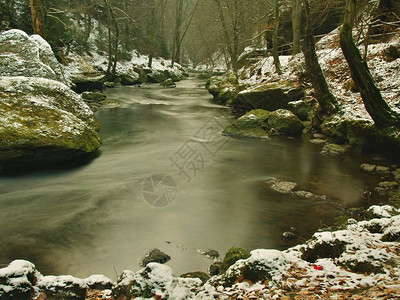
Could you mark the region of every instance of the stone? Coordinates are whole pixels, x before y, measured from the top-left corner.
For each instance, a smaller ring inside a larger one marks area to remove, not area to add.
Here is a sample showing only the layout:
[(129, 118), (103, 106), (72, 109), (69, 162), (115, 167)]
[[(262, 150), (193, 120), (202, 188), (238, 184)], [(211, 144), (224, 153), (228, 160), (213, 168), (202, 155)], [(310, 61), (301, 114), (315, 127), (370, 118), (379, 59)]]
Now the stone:
[(283, 109), (279, 109), (270, 113), (268, 119), (268, 125), (276, 130), (281, 133), (287, 135), (292, 136), (296, 136), (301, 135), (303, 130), (304, 126), (297, 116), (288, 110)]
[(200, 272), (191, 272), (180, 275), (181, 278), (197, 278), (201, 280), (203, 285), (209, 278), (210, 280), (210, 276), (207, 273), (199, 271)]
[(289, 194), (290, 193), (296, 188), (297, 184), (293, 182), (283, 181), (277, 181), (272, 184), (271, 189), (277, 192), (285, 194)]
[(44, 292), (46, 299), (84, 299), (88, 287), (85, 280), (81, 279), (68, 275), (64, 275), (60, 276), (46, 276), (40, 277), (36, 285), (40, 291)]
[(64, 78), (61, 65), (58, 62), (49, 44), (42, 38), (38, 35), (29, 36), (23, 31), (17, 29), (13, 29), (0, 33), (0, 76), (14, 76), (37, 77), (59, 81), (65, 83), (63, 84), (71, 85), (70, 81)]
[(167, 79), (164, 73), (160, 71), (154, 70), (151, 73), (147, 74), (147, 81), (151, 83), (161, 83)]
[(311, 114), (313, 110), (306, 102), (302, 100), (297, 100), (299, 101), (292, 101), (288, 103), (288, 110), (289, 110), (294, 114), (302, 121), (306, 121), (310, 119), (310, 114)]
[(328, 143), (330, 144), (325, 144), (322, 150), (321, 149), (321, 154), (332, 156), (336, 156), (341, 155), (347, 152), (348, 152), (349, 148), (347, 146), (337, 145), (339, 144)]
[(211, 95), (213, 95), (214, 100), (224, 105), (233, 98), (238, 85), (238, 81), (236, 75), (232, 73), (229, 73), (222, 76), (214, 76), (209, 79), (206, 83), (206, 87)]
[(139, 80), (139, 74), (132, 72), (130, 73), (132, 74), (126, 74), (120, 75), (121, 80), (121, 84), (124, 85), (128, 86), (130, 85), (134, 85), (139, 83), (138, 78)]
[(320, 133), (315, 133), (311, 136), (315, 139), (325, 139), (326, 138), (325, 135), (324, 135)]
[(300, 100), (304, 95), (302, 88), (298, 85), (293, 83), (285, 82), (280, 82), (276, 83), (264, 83), (254, 86), (242, 91), (238, 95), (238, 100), (247, 103), (249, 107), (256, 109), (262, 109), (270, 111), (289, 107), (288, 103), (291, 102)]
[(244, 249), (242, 248), (235, 247), (231, 247), (226, 253), (222, 263), (221, 269), (224, 271), (226, 270), (237, 261), (241, 259), (245, 259), (249, 257), (250, 257), (250, 253)]
[(167, 79), (161, 83), (160, 82), (160, 86), (162, 86), (168, 88), (175, 88), (176, 86), (175, 81), (170, 78)]
[(376, 173), (379, 174), (384, 175), (388, 175), (392, 172), (390, 172), (390, 167), (382, 166), (377, 166), (375, 170)]
[(318, 200), (322, 200), (323, 201), (327, 199), (326, 195), (317, 195), (307, 191), (299, 190), (298, 191), (294, 191), (294, 194), (298, 197), (306, 199)]
[(0, 77), (0, 137), (0, 165), (6, 168), (21, 167), (28, 165), (45, 165), (82, 158), (96, 151), (101, 145), (101, 140), (98, 133), (100, 126), (93, 113), (80, 97), (65, 85), (57, 81), (42, 78), (12, 77)]
[(222, 269), (222, 261), (215, 261), (210, 265), (209, 270), (209, 274), (212, 276), (219, 275), (221, 273)]
[(107, 98), (106, 95), (100, 92), (83, 92), (81, 95), (82, 99), (89, 102), (99, 102), (103, 101)]
[(315, 139), (311, 139), (309, 142), (313, 144), (317, 144), (319, 145), (324, 144), (328, 141), (324, 139), (320, 139), (314, 138)]
[(158, 249), (154, 249), (150, 251), (145, 255), (145, 256), (140, 262), (140, 266), (144, 267), (148, 264), (152, 262), (160, 263), (163, 264), (169, 261), (171, 258), (170, 256)]
[(147, 76), (146, 72), (141, 68), (136, 66), (134, 68), (133, 66), (133, 71), (139, 75), (138, 80), (138, 82), (142, 84), (143, 83), (147, 83)]
[(218, 251), (211, 249), (208, 250), (203, 253), (208, 257), (213, 258), (218, 258), (220, 255)]
[(376, 165), (369, 164), (365, 163), (363, 163), (362, 165), (361, 163), (360, 169), (367, 172), (374, 172), (376, 168)]
[(289, 232), (284, 232), (282, 235), (283, 238), (286, 239), (291, 240), (297, 238), (297, 235), (293, 232), (287, 231)]
[(223, 134), (228, 135), (238, 136), (259, 137), (267, 137), (266, 129), (268, 129), (267, 119), (268, 119), (270, 112), (264, 110), (258, 109), (260, 110), (253, 110), (247, 113), (235, 121), (230, 125), (229, 125), (223, 130)]

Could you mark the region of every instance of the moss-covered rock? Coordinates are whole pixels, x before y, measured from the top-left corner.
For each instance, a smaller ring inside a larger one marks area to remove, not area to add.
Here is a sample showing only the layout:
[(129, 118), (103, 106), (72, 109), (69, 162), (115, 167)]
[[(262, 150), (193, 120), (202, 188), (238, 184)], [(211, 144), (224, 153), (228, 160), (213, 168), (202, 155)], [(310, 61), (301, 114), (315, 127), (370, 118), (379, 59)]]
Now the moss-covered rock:
[(153, 72), (147, 74), (147, 81), (151, 83), (161, 83), (167, 79), (167, 78), (163, 72), (155, 70), (151, 71)]
[(139, 74), (136, 74), (138, 73), (132, 71), (130, 74), (126, 74), (120, 75), (121, 80), (121, 84), (124, 85), (133, 85), (139, 83), (138, 78), (139, 80)]
[(50, 164), (75, 158), (95, 152), (101, 145), (99, 133), (99, 124), (89, 107), (83, 102), (81, 98), (65, 85), (56, 81), (39, 78), (13, 77), (0, 77), (0, 137), (0, 165), (6, 168), (14, 165), (37, 164)]
[(138, 80), (139, 83), (147, 83), (147, 76), (146, 72), (141, 68), (136, 66), (133, 69), (133, 71), (139, 75)]
[(337, 156), (345, 153), (349, 151), (349, 147), (348, 146), (340, 145), (332, 143), (328, 143), (324, 145), (321, 151), (321, 154), (332, 156)]
[(272, 111), (283, 108), (288, 108), (288, 103), (294, 101), (298, 101), (305, 95), (300, 85), (288, 82), (279, 82), (277, 83), (264, 83), (254, 86), (242, 91), (238, 95), (238, 99), (240, 102), (244, 102), (248, 104), (248, 106), (256, 109), (258, 108), (266, 110)]
[(268, 129), (268, 125), (266, 121), (267, 121), (270, 114), (270, 112), (263, 110), (259, 109), (257, 110), (253, 110), (247, 113), (235, 121), (230, 125), (229, 125), (223, 130), (223, 134), (237, 136), (260, 137), (266, 137), (267, 135), (266, 129)]
[(197, 278), (201, 280), (203, 284), (209, 279), (210, 279), (210, 277), (207, 273), (199, 271), (200, 272), (191, 272), (180, 275), (180, 277), (185, 278)]
[(297, 116), (294, 115), (291, 111), (283, 109), (279, 109), (270, 113), (268, 120), (268, 125), (276, 130), (281, 133), (292, 136), (296, 136), (301, 135), (304, 126)]
[(243, 248), (235, 247), (231, 247), (227, 252), (223, 260), (222, 265), (221, 267), (224, 272), (226, 270), (237, 261), (241, 259), (248, 259), (246, 258), (250, 257), (250, 253), (244, 249)]
[(313, 108), (306, 103), (306, 102), (302, 100), (297, 100), (299, 101), (293, 101), (288, 103), (288, 110), (289, 110), (294, 114), (302, 121), (311, 120), (312, 118), (312, 116)]
[(222, 76), (214, 76), (209, 79), (206, 83), (206, 88), (208, 89), (209, 93), (213, 95), (214, 99), (215, 100), (222, 104), (226, 104), (229, 101), (236, 97), (236, 92), (238, 85), (238, 81), (236, 77), (233, 73), (229, 73)]
[(160, 82), (160, 86), (162, 86), (168, 88), (172, 88), (176, 87), (176, 85), (173, 79), (171, 78), (169, 78), (167, 79), (161, 83)]

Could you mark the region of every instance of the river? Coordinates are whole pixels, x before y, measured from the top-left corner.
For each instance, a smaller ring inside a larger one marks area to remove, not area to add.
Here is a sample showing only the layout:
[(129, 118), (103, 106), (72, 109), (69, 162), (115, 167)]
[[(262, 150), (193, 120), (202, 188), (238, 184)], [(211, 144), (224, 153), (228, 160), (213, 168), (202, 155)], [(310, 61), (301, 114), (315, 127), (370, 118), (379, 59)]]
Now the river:
[[(100, 273), (115, 279), (116, 274), (125, 269), (138, 270), (140, 260), (149, 249), (158, 248), (170, 255), (173, 259), (168, 263), (177, 275), (191, 271), (206, 271), (211, 261), (194, 250), (216, 249), (223, 255), (232, 245), (251, 250), (257, 248), (275, 248), (282, 249), (303, 241), (324, 224), (331, 224), (341, 208), (363, 204), (362, 192), (370, 179), (358, 169), (364, 158), (358, 155), (329, 157), (319, 154), (321, 147), (301, 140), (282, 137), (261, 140), (231, 138), (220, 135), (221, 128), (233, 120), (228, 108), (213, 103), (211, 97), (204, 88), (204, 82), (192, 79), (177, 83), (176, 89), (167, 89), (154, 85), (143, 88), (121, 87), (105, 91), (109, 97), (120, 101), (122, 107), (101, 110), (96, 114), (102, 126), (103, 145), (98, 157), (87, 165), (72, 169), (39, 171), (11, 177), (0, 177), (0, 264), (8, 264), (12, 259), (23, 258), (32, 261), (43, 274), (69, 274), (79, 277)], [(298, 183), (302, 188), (317, 194), (327, 195), (327, 201), (304, 200), (270, 191), (265, 183), (266, 178), (271, 176)], [(298, 239), (291, 241), (282, 240), (281, 233), (295, 227), (299, 234)], [(158, 173), (164, 176), (164, 185), (157, 184)], [(152, 197), (166, 194), (154, 206)], [(151, 179), (156, 188), (151, 194)]]

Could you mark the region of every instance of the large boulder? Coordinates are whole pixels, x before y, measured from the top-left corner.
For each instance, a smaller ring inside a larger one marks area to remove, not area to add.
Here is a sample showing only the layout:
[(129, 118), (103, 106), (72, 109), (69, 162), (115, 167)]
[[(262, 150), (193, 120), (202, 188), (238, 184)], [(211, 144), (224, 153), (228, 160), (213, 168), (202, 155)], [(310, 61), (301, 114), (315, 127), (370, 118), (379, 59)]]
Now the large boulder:
[(42, 78), (12, 77), (0, 77), (0, 137), (0, 167), (22, 166), (28, 164), (40, 165), (45, 164), (52, 164), (56, 162), (75, 159), (96, 151), (102, 144), (98, 133), (99, 125), (93, 113), (80, 97), (65, 85), (57, 81)]
[(269, 126), (270, 126), (279, 132), (288, 135), (292, 135), (294, 136), (301, 135), (304, 126), (297, 116), (294, 115), (291, 111), (283, 109), (279, 109), (269, 114), (268, 122)]
[(260, 109), (256, 110), (253, 110), (247, 113), (235, 121), (230, 125), (229, 125), (223, 130), (223, 134), (228, 135), (237, 136), (260, 137), (267, 137), (267, 129), (269, 129), (267, 122), (270, 112)]
[(161, 83), (165, 81), (167, 79), (164, 73), (160, 71), (154, 70), (152, 72), (147, 74), (147, 81), (151, 83)]
[(264, 83), (260, 84), (239, 92), (238, 97), (238, 102), (243, 102), (248, 104), (248, 106), (256, 109), (260, 108), (261, 109), (272, 111), (283, 108), (288, 108), (288, 103), (294, 101), (298, 101), (305, 95), (300, 85), (288, 82), (279, 82), (277, 83)]
[(23, 31), (17, 29), (13, 29), (0, 33), (0, 76), (15, 76), (36, 77), (40, 77), (59, 81), (69, 85), (70, 83), (64, 78), (62, 68), (56, 59), (50, 46), (43, 38), (38, 35), (29, 36)]

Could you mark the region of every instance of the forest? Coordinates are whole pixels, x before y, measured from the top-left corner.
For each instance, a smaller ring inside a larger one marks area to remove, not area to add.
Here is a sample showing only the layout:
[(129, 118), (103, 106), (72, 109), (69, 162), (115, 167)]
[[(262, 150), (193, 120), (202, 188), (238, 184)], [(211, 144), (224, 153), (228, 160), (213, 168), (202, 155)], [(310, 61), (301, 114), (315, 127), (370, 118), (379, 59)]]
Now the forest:
[(400, 287), (400, 0), (47, 0), (0, 0), (0, 299), (392, 299), (398, 299)]

